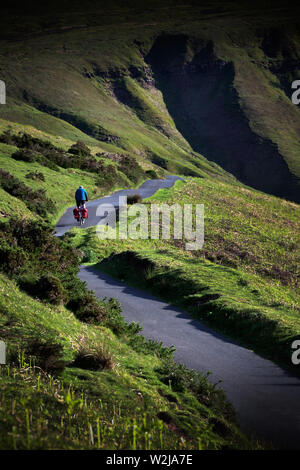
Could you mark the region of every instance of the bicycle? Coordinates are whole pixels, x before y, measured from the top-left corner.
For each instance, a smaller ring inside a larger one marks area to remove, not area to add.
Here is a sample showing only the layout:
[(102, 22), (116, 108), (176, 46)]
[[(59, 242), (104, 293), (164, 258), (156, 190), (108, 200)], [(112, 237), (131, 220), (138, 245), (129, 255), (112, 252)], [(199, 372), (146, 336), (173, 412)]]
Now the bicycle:
[(83, 208), (82, 205), (79, 209), (79, 213), (78, 220), (79, 225), (83, 225), (85, 221), (85, 220), (82, 215), (82, 210)]
[[(73, 213), (75, 218), (80, 226), (82, 226), (85, 222), (85, 221), (88, 216), (88, 214), (86, 208), (82, 205), (73, 210)], [(86, 211), (84, 217), (83, 213), (84, 209)]]

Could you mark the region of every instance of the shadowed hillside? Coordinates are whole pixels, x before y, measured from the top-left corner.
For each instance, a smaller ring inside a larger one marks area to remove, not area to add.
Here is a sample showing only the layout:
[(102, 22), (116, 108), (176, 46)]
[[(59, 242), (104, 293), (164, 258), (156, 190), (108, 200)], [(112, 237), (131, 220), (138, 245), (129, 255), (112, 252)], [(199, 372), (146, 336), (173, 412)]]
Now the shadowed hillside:
[(299, 188), (284, 159), (273, 142), (256, 134), (251, 128), (247, 117), (242, 108), (237, 91), (234, 86), (235, 74), (235, 67), (234, 62), (221, 60), (214, 54), (214, 44), (210, 41), (206, 43), (184, 35), (164, 35), (157, 38), (145, 60), (151, 65), (156, 81), (156, 86), (161, 89), (170, 114), (174, 119), (177, 128), (190, 144), (194, 150), (216, 162), (249, 186), (289, 199), (300, 200), (298, 196)]

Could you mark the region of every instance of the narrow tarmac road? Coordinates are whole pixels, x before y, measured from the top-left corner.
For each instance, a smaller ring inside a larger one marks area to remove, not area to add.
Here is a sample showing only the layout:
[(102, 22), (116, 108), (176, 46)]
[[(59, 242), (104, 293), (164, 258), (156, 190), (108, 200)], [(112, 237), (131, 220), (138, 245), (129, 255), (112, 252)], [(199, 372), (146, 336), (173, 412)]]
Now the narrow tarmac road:
[(300, 380), (294, 377), (271, 362), (262, 358), (251, 351), (235, 343), (192, 318), (186, 313), (160, 300), (141, 290), (127, 286), (94, 268), (85, 266), (81, 266), (79, 277), (87, 283), (88, 288), (93, 290), (100, 299), (112, 297), (118, 299), (121, 304), (124, 318), (128, 321), (139, 322), (143, 328), (143, 334), (148, 338), (152, 338), (163, 342), (166, 346), (176, 345), (175, 359), (196, 371), (207, 372), (212, 372), (210, 379), (213, 383), (222, 380), (221, 386), (225, 391), (229, 400), (235, 407), (242, 429), (264, 439), (272, 442), (281, 448), (295, 448), (300, 449)]
[[(163, 180), (148, 180), (141, 185), (138, 189), (127, 189), (118, 191), (109, 196), (88, 202), (86, 206), (88, 210), (88, 218), (84, 224), (83, 228), (94, 226), (101, 223), (101, 216), (97, 216), (97, 210), (100, 205), (110, 204), (116, 208), (119, 206), (119, 197), (129, 195), (139, 194), (143, 199), (151, 196), (160, 189), (172, 187), (176, 181), (182, 179), (182, 178), (175, 176), (168, 176)], [(76, 225), (73, 214), (73, 209), (75, 206), (75, 198), (74, 200), (74, 206), (67, 209), (58, 222), (56, 226), (56, 235), (61, 236)]]
[[(210, 380), (215, 383), (220, 380), (229, 400), (235, 407), (242, 429), (270, 442), (280, 448), (289, 448), (300, 449), (300, 380), (269, 361), (262, 358), (251, 351), (239, 345), (192, 318), (186, 313), (141, 290), (130, 287), (91, 267), (81, 266), (79, 277), (87, 283), (87, 287), (93, 290), (100, 299), (113, 297), (119, 300), (126, 320), (139, 322), (143, 328), (143, 335), (161, 341), (168, 346), (175, 345), (176, 349), (175, 356), (176, 360), (195, 370), (203, 372), (211, 371)], [(174, 176), (163, 181), (157, 180), (144, 183), (139, 190), (120, 191), (109, 198), (91, 202), (88, 206), (89, 212), (88, 226), (99, 224), (99, 218), (92, 214), (91, 208), (96, 208), (104, 200), (117, 205), (118, 195), (139, 193), (143, 197), (148, 197), (161, 187), (168, 187), (174, 184)], [(72, 207), (64, 214), (57, 226), (58, 236), (74, 226)]]

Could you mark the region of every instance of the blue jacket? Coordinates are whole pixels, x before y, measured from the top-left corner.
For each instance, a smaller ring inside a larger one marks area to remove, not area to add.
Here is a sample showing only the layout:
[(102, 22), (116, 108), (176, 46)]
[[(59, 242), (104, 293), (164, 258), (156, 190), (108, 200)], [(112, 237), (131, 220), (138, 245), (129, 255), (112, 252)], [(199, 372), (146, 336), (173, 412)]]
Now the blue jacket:
[(76, 201), (88, 201), (88, 196), (86, 190), (83, 188), (79, 188), (76, 190), (75, 197)]

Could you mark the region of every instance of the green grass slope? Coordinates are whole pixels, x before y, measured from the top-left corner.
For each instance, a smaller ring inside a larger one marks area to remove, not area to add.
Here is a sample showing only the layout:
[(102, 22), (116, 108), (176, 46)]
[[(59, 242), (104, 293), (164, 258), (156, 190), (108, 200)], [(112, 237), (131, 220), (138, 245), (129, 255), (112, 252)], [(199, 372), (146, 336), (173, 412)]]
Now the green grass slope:
[[(44, 304), (20, 291), (15, 283), (0, 274), (1, 310), (0, 330), (2, 338), (6, 339), (9, 357), (17, 359), (0, 369), (1, 425), (0, 448), (5, 449), (187, 449), (253, 448), (258, 445), (246, 439), (236, 427), (230, 406), (226, 403), (221, 392), (212, 386), (202, 377), (196, 387), (180, 367), (172, 377), (166, 360), (161, 359), (157, 354), (133, 351), (127, 338), (120, 340), (107, 328), (81, 322), (67, 309)], [(42, 370), (36, 356), (38, 352), (46, 365), (63, 361), (69, 365), (58, 375)], [(33, 355), (24, 355), (24, 349), (37, 336), (40, 342)], [(52, 347), (59, 344), (61, 349)]]

